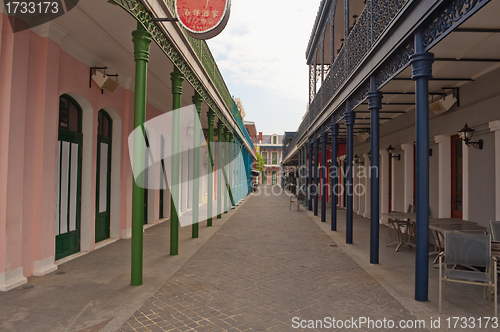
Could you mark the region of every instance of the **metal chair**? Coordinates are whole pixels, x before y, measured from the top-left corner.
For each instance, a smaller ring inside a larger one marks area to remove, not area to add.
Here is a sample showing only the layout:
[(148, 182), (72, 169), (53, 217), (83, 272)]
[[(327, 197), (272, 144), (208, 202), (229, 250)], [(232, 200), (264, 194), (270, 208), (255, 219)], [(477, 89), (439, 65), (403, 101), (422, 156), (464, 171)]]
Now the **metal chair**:
[[(491, 239), (490, 235), (476, 234), (468, 234), (445, 232), (445, 251), (440, 253), (439, 258), (439, 313), (441, 313), (442, 301), (442, 281), (480, 285), (494, 288), (494, 303), (495, 317), (497, 317), (497, 268), (496, 259), (491, 256)], [(469, 267), (474, 267), (485, 268), (485, 272), (474, 270), (462, 270), (454, 269), (457, 265)], [(446, 268), (451, 264), (453, 268)], [(488, 292), (490, 299), (492, 292)]]
[[(395, 251), (397, 252), (403, 244), (409, 242), (409, 233), (408, 233), (410, 226), (410, 221), (407, 219), (389, 219), (390, 226), (389, 233), (393, 228), (395, 230), (397, 237), (397, 242), (391, 243), (386, 246), (388, 247), (394, 244), (398, 244)], [(409, 203), (407, 210), (408, 213), (414, 213), (415, 206), (410, 204)]]
[(492, 241), (496, 241), (496, 242), (500, 241), (500, 221), (490, 221), (489, 228), (489, 234), (491, 235)]

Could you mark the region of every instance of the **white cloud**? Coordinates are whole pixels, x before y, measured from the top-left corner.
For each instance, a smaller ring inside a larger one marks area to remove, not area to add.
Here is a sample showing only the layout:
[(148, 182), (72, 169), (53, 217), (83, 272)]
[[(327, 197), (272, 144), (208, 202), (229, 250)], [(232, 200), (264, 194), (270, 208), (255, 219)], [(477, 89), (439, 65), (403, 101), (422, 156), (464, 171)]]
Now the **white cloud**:
[[(245, 87), (252, 88), (264, 88), (278, 99), (289, 101), (294, 100), (297, 107), (292, 110), (297, 121), (296, 125), (286, 130), (293, 130), (300, 124), (300, 120), (305, 110), (308, 98), (308, 70), (305, 58), (305, 52), (320, 1), (276, 0), (271, 1), (267, 0), (233, 0), (229, 22), (224, 31), (218, 36), (208, 41), (210, 48), (232, 94)], [(269, 115), (272, 110), (259, 108), (259, 110), (248, 109), (246, 113), (257, 121), (256, 125), (259, 126), (259, 121), (251, 114), (255, 112)], [(245, 106), (246, 101), (242, 100)]]

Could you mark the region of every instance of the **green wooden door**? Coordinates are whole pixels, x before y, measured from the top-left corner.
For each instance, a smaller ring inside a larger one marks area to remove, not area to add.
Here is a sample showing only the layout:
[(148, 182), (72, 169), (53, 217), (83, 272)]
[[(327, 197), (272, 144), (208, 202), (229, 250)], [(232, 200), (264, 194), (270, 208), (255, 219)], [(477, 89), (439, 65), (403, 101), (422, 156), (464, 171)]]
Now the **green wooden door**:
[(262, 185), (267, 185), (267, 172), (265, 169), (262, 173)]
[(59, 115), (58, 149), (57, 168), (57, 185), (56, 208), (55, 235), (55, 259), (57, 260), (80, 251), (80, 228), (81, 206), (81, 184), (82, 150), (83, 136), (81, 132), (81, 121), (82, 111), (78, 104), (70, 96), (64, 95), (60, 97)]
[(96, 184), (96, 207), (95, 230), (95, 243), (99, 242), (110, 237), (110, 211), (111, 165), (111, 143), (112, 121), (108, 114), (101, 109), (98, 114), (98, 127), (97, 150)]
[(272, 185), (276, 185), (277, 183), (277, 171), (272, 171)]

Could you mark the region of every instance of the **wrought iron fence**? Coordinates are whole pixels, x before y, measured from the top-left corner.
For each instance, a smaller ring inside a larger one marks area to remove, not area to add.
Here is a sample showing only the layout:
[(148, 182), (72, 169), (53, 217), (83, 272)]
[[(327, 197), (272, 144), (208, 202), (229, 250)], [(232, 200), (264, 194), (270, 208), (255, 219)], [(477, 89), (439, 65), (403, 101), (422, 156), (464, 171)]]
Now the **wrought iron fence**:
[(320, 115), (346, 81), (349, 76), (353, 73), (367, 55), (371, 48), (383, 34), (400, 12), (409, 0), (367, 0), (366, 5), (359, 18), (350, 33), (341, 50), (330, 69), (323, 83), (309, 105), (309, 109), (291, 142), (285, 148), (283, 160), (288, 156), (288, 154), (309, 128)]

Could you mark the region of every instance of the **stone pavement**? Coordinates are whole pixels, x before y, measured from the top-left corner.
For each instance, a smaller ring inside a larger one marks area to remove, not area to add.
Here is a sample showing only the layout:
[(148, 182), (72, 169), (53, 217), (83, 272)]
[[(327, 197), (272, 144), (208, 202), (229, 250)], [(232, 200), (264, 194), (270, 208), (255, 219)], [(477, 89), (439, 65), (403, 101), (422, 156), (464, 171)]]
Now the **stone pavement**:
[[(396, 321), (417, 319), (411, 313), (327, 236), (309, 216), (295, 207), (289, 210), (289, 198), (284, 194), (278, 196), (261, 194), (248, 199), (212, 237), (176, 272), (120, 327), (120, 331), (290, 331), (302, 320), (322, 320), (327, 317), (333, 317), (337, 320), (349, 320), (365, 317), (375, 320), (387, 319)], [(366, 325), (358, 328), (327, 329), (347, 331), (365, 331), (370, 330)], [(322, 330), (318, 324), (317, 328), (296, 329), (309, 331)]]

